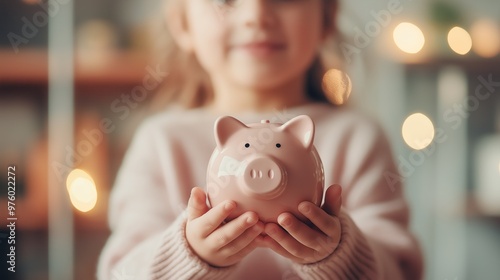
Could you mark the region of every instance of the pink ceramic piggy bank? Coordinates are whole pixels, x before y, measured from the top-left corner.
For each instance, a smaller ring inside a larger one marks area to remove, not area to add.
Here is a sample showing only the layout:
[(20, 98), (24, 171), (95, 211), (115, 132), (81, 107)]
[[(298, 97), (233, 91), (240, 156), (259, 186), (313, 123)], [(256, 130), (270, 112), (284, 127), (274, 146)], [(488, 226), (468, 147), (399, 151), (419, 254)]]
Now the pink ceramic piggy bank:
[(306, 219), (296, 210), (301, 201), (310, 201), (317, 205), (321, 203), (324, 184), (324, 174), (322, 162), (313, 144), (315, 127), (310, 117), (303, 115), (294, 118), (283, 125), (272, 123), (266, 120), (257, 123), (246, 125), (234, 118), (228, 116), (219, 118), (215, 124), (215, 138), (217, 146), (212, 155), (209, 163), (207, 175), (207, 190), (209, 203), (214, 206), (226, 200), (234, 200), (238, 206), (228, 220), (232, 219), (247, 211), (255, 211), (263, 222), (276, 222), (278, 215), (284, 212), (289, 212), (301, 219)]

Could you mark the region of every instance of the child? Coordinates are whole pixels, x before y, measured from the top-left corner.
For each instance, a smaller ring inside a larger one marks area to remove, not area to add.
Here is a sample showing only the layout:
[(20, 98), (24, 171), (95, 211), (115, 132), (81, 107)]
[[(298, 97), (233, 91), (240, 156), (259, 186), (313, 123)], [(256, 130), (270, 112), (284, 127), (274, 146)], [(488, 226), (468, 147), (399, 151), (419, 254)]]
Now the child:
[[(183, 83), (181, 88), (172, 86), (168, 88), (187, 109), (167, 111), (150, 118), (139, 128), (121, 167), (111, 196), (109, 218), (112, 234), (99, 258), (98, 279), (418, 279), (422, 276), (422, 258), (416, 241), (408, 229), (409, 213), (400, 185), (390, 185), (383, 175), (397, 173), (389, 147), (379, 128), (369, 120), (347, 109), (328, 105), (319, 83), (325, 62), (321, 52), (335, 33), (336, 0), (167, 0), (167, 20), (172, 41), (168, 50), (169, 81)], [(203, 189), (208, 161), (215, 146), (213, 125), (218, 115), (232, 115), (246, 123), (258, 122), (262, 119), (283, 122), (299, 114), (308, 114), (316, 124), (315, 145), (323, 161), (326, 182), (335, 184), (326, 190), (323, 206), (319, 207), (309, 202), (299, 203), (298, 210), (310, 220), (311, 225), (302, 222), (289, 213), (280, 214), (276, 223), (262, 223), (254, 212), (247, 212), (227, 223), (222, 222), (238, 206), (231, 200), (209, 209)]]

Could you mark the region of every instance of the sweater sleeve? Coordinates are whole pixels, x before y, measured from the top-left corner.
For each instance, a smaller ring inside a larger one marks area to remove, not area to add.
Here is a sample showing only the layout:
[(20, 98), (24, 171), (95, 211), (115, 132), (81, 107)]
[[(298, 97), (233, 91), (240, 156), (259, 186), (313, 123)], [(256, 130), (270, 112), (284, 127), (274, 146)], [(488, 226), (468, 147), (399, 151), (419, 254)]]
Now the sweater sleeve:
[(294, 264), (294, 270), (303, 279), (421, 279), (423, 271), (422, 256), (418, 243), (409, 229), (409, 209), (403, 194), (401, 179), (398, 174), (389, 145), (380, 128), (374, 125), (353, 126), (345, 138), (340, 139), (340, 147), (344, 147), (336, 156), (333, 177), (343, 188), (343, 207), (340, 215), (341, 229), (341, 239), (338, 247), (329, 257), (317, 263), (304, 265)]
[(341, 241), (335, 252), (325, 259), (317, 263), (305, 265), (294, 264), (294, 268), (301, 279), (377, 279), (376, 264), (372, 249), (364, 235), (355, 225), (349, 216), (343, 210), (339, 216), (341, 223)]
[(235, 270), (235, 266), (227, 268), (218, 268), (212, 267), (198, 258), (190, 248), (184, 234), (186, 216), (181, 203), (174, 205), (168, 202), (169, 190), (166, 186), (163, 177), (163, 172), (168, 172), (157, 153), (165, 152), (157, 149), (165, 146), (164, 139), (158, 136), (158, 128), (150, 123), (146, 122), (138, 130), (128, 150), (121, 167), (111, 194), (109, 205), (109, 221), (111, 234), (100, 256), (97, 274), (97, 279), (223, 279)]
[(185, 233), (186, 213), (184, 212), (176, 221), (172, 230), (166, 231), (162, 237), (159, 248), (155, 253), (151, 268), (151, 278), (154, 279), (215, 279), (226, 279), (235, 271), (236, 265), (225, 268), (216, 268), (211, 266), (199, 258), (195, 254), (190, 248), (185, 237)]

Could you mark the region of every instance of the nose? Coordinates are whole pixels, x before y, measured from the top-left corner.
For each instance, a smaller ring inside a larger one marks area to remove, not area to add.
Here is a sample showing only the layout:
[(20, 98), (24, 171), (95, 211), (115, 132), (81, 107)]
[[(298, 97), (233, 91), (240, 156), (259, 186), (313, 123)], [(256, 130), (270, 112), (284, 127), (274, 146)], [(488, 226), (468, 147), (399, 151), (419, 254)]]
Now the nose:
[(245, 26), (256, 28), (254, 27), (267, 27), (273, 24), (274, 20), (272, 8), (271, 8), (268, 0), (249, 0), (251, 1), (245, 0), (241, 5), (243, 6), (241, 10), (241, 14), (240, 15), (244, 21)]
[(281, 194), (285, 187), (286, 183), (286, 174), (281, 166), (273, 159), (267, 156), (256, 156), (248, 161), (242, 178), (243, 180), (242, 186), (245, 193), (251, 196), (263, 199), (271, 199)]

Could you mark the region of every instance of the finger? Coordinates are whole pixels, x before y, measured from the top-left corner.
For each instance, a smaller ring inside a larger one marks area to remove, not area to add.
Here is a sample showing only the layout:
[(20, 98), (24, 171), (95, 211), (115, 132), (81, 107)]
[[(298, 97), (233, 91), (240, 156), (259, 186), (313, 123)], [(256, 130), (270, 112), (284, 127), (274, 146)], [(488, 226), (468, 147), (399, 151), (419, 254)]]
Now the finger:
[[(243, 234), (250, 228), (251, 228), (258, 223), (258, 217), (256, 213), (252, 212), (247, 212), (232, 220), (226, 224), (221, 227), (217, 229), (207, 237), (207, 241), (211, 244), (214, 244), (216, 248), (221, 248), (229, 244)], [(261, 224), (261, 232), (257, 233), (260, 234), (263, 229)], [(249, 244), (244, 244), (240, 249), (247, 245)]]
[[(232, 263), (236, 263), (242, 259), (256, 248), (260, 246), (263, 242), (261, 236), (257, 235), (257, 237), (252, 240), (247, 246), (239, 250), (234, 254), (232, 256), (228, 257), (228, 261)], [(261, 225), (262, 229), (265, 225)]]
[(236, 203), (233, 201), (224, 201), (209, 210), (201, 217), (196, 221), (201, 223), (200, 226), (201, 229), (200, 234), (204, 237), (206, 237), (219, 227), (222, 223), (228, 216), (236, 207)]
[(188, 221), (194, 220), (195, 219), (205, 214), (209, 209), (209, 208), (206, 204), (206, 195), (204, 191), (198, 187), (194, 187), (191, 191), (190, 197), (188, 201), (187, 211)]
[(297, 241), (304, 246), (311, 249), (315, 251), (323, 251), (324, 240), (328, 237), (322, 233), (311, 228), (301, 221), (292, 215), (288, 213), (283, 213), (278, 218), (278, 223)]
[[(242, 250), (248, 247), (256, 238), (260, 236), (264, 229), (264, 223), (260, 222), (248, 228), (225, 246), (220, 249), (220, 253), (225, 256), (230, 256), (237, 255)], [(253, 244), (256, 246), (259, 244)]]
[(330, 215), (322, 209), (318, 207), (314, 204), (306, 201), (299, 204), (298, 210), (307, 218), (322, 232), (326, 235), (332, 237), (336, 238), (336, 235), (339, 235), (340, 230), (340, 223), (338, 218)]
[(262, 237), (262, 241), (261, 241), (263, 245), (264, 246), (271, 249), (272, 250), (276, 253), (286, 258), (299, 263), (304, 261), (296, 257), (291, 254), (286, 250), (276, 241), (271, 237), (269, 235), (267, 236)]
[(327, 190), (325, 194), (325, 200), (324, 204), (322, 208), (329, 214), (334, 216), (338, 216), (340, 213), (340, 211), (342, 203), (342, 189), (340, 185), (331, 185)]
[(266, 225), (265, 229), (265, 233), (274, 240), (289, 253), (296, 258), (301, 259), (305, 257), (303, 256), (308, 256), (313, 254), (314, 250), (305, 246), (299, 242), (288, 233), (275, 224), (271, 223)]

